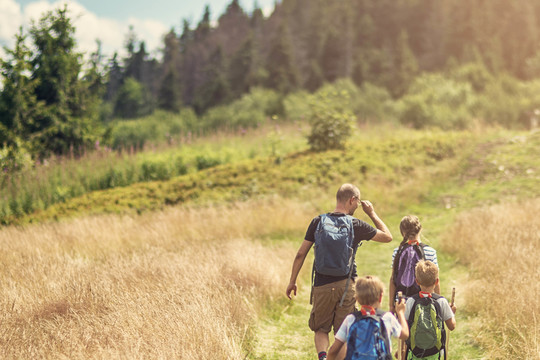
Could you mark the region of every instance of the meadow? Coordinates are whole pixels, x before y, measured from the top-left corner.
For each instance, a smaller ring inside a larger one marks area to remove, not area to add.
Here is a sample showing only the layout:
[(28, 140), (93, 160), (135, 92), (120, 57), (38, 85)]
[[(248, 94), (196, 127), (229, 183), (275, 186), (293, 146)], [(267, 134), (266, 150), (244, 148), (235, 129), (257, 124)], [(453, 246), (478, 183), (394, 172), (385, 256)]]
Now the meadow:
[[(290, 302), (284, 296), (292, 260), (312, 216), (333, 208), (335, 188), (345, 181), (359, 184), (363, 198), (370, 199), (395, 236), (393, 244), (366, 244), (357, 255), (360, 273), (378, 275), (386, 282), (389, 277), (391, 252), (399, 239), (397, 227), (403, 214), (418, 214), (424, 225), (424, 240), (439, 249), (443, 295), (449, 296), (451, 287), (457, 287), (458, 326), (451, 339), (453, 359), (521, 358), (534, 360), (538, 354), (538, 301), (504, 295), (539, 293), (521, 274), (534, 279), (538, 272), (534, 250), (538, 247), (537, 212), (538, 181), (540, 133), (487, 129), (463, 132), (417, 131), (399, 127), (361, 126), (345, 149), (314, 153), (306, 150), (303, 134), (295, 126), (284, 130), (273, 148), (276, 128), (249, 130), (247, 134), (222, 138), (216, 137), (180, 148), (187, 152), (198, 147), (227, 145), (241, 149), (267, 142), (266, 152), (254, 157), (248, 155), (227, 162), (164, 179), (90, 192), (24, 215), (19, 226), (4, 226), (0, 231), (2, 266), (0, 270), (0, 303), (3, 325), (0, 334), (0, 358), (26, 358), (107, 359), (111, 358), (280, 359), (313, 359), (312, 335), (307, 326), (310, 263), (303, 267), (298, 298)], [(509, 279), (497, 279), (499, 264), (507, 264)], [(509, 251), (532, 256), (510, 263)], [(368, 220), (360, 211), (355, 216)]]
[(28, 358), (82, 359), (139, 358), (169, 359), (175, 358), (214, 359), (243, 359), (253, 336), (252, 325), (265, 303), (272, 302), (281, 296), (283, 278), (287, 276), (289, 260), (295, 250), (291, 244), (275, 243), (264, 239), (289, 232), (313, 210), (308, 206), (286, 201), (269, 199), (209, 208), (174, 208), (141, 216), (113, 216), (84, 217), (69, 222), (35, 225), (24, 229), (11, 227), (1, 230), (2, 267), (0, 271), (2, 322), (0, 333), (0, 357), (5, 359)]
[(540, 294), (540, 285), (537, 280), (540, 276), (538, 261), (540, 254), (540, 221), (537, 215), (540, 210), (540, 200), (538, 198), (516, 203), (506, 203), (472, 210), (460, 215), (443, 241), (443, 250), (453, 254), (471, 270), (472, 278), (463, 290), (470, 311), (479, 315), (479, 320), (474, 329), (489, 359), (506, 359), (510, 358), (535, 359), (540, 355), (540, 323), (538, 317), (540, 313), (540, 298), (535, 294)]

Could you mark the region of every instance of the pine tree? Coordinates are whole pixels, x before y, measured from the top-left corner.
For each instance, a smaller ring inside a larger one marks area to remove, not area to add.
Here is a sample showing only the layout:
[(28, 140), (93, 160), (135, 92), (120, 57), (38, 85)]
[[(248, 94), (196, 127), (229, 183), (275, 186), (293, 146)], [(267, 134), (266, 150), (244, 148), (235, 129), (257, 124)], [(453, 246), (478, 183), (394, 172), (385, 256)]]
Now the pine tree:
[(161, 81), (159, 92), (159, 106), (164, 109), (175, 112), (180, 109), (182, 102), (182, 94), (180, 74), (180, 41), (172, 28), (171, 30), (165, 37), (165, 47), (163, 53), (163, 61), (162, 65), (163, 77)]
[(409, 86), (417, 75), (418, 69), (417, 61), (408, 44), (408, 34), (403, 30), (398, 39), (397, 47), (394, 62), (394, 70), (393, 79), (390, 85), (390, 89), (389, 89), (393, 96), (400, 97), (405, 94)]
[(228, 72), (232, 95), (234, 98), (238, 98), (244, 93), (248, 92), (250, 87), (250, 81), (253, 77), (252, 70), (252, 64), (254, 56), (253, 41), (253, 37), (249, 36), (245, 41), (241, 48), (236, 52), (231, 61)]
[(72, 149), (77, 153), (87, 146), (95, 142), (99, 133), (98, 114), (90, 111), (95, 108), (89, 106), (90, 97), (85, 97), (87, 90), (85, 82), (80, 79), (80, 75), (82, 64), (82, 56), (75, 51), (76, 42), (74, 36), (75, 29), (67, 15), (67, 5), (63, 8), (48, 13), (42, 17), (38, 24), (33, 24), (30, 30), (35, 49), (35, 55), (32, 61), (32, 80), (36, 81), (35, 93), (38, 101), (43, 101), (45, 108), (34, 117), (32, 132), (33, 149), (42, 157), (52, 153), (59, 154), (67, 153)]
[(273, 41), (270, 46), (270, 51), (267, 60), (268, 79), (267, 84), (270, 88), (286, 93), (295, 89), (298, 85), (298, 74), (292, 54), (292, 46), (289, 32), (284, 22), (279, 27)]
[(26, 37), (21, 27), (18, 35), (17, 33), (15, 44), (13, 50), (5, 48), (6, 59), (0, 61), (3, 90), (0, 94), (0, 144), (6, 146), (16, 147), (29, 135), (34, 117), (40, 105), (35, 95), (36, 81), (32, 80), (28, 75), (31, 69), (30, 60), (32, 56), (32, 52), (25, 44)]
[(226, 76), (226, 63), (221, 46), (218, 46), (211, 55), (204, 69), (204, 75), (205, 81), (196, 90), (193, 105), (196, 112), (200, 114), (207, 110), (208, 108), (225, 103), (230, 99), (230, 86)]

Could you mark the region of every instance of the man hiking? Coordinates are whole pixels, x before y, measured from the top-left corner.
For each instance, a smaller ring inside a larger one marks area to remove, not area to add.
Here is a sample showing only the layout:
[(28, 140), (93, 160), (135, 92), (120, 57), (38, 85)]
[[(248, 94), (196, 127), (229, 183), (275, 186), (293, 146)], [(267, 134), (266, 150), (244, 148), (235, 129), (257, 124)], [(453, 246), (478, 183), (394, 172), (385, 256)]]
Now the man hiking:
[[(339, 329), (341, 324), (346, 316), (354, 311), (355, 300), (354, 293), (354, 279), (357, 275), (354, 256), (361, 241), (368, 240), (385, 243), (392, 242), (392, 235), (383, 221), (379, 218), (370, 202), (366, 200), (361, 201), (359, 188), (351, 184), (343, 184), (339, 189), (336, 195), (336, 207), (333, 212), (317, 216), (311, 222), (307, 230), (304, 240), (299, 249), (293, 262), (292, 271), (286, 294), (289, 299), (297, 292), (296, 280), (311, 247), (315, 244), (315, 259), (312, 280), (312, 309), (309, 320), (309, 327), (314, 333), (315, 346), (320, 360), (325, 359), (329, 344), (329, 333), (333, 328), (335, 334)], [(369, 216), (376, 228), (352, 216), (361, 203), (364, 212)]]

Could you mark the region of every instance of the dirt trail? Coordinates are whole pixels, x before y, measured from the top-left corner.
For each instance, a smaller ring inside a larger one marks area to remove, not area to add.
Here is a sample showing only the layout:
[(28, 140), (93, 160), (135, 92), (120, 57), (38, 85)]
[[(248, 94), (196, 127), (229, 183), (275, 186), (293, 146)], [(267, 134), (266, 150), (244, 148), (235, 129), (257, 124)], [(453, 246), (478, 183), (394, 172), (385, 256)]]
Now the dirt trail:
[[(312, 333), (307, 324), (311, 307), (309, 303), (310, 287), (308, 274), (311, 270), (311, 264), (306, 261), (300, 274), (299, 290), (296, 298), (282, 307), (281, 312), (261, 318), (255, 330), (257, 339), (252, 353), (248, 355), (248, 359), (265, 360), (279, 360), (286, 359), (301, 360), (316, 359)], [(476, 346), (473, 336), (480, 330), (479, 321), (471, 314), (467, 313), (464, 301), (464, 294), (471, 283), (468, 270), (447, 255), (439, 253), (438, 259), (441, 272), (442, 295), (450, 299), (452, 286), (457, 288), (456, 303), (458, 310), (456, 317), (458, 325), (456, 330), (451, 333), (450, 344), (451, 359), (480, 360), (485, 359), (482, 350)], [(390, 271), (387, 261), (391, 250), (395, 244), (369, 244), (363, 247), (361, 253), (357, 255), (357, 263), (360, 274), (373, 274), (379, 276), (386, 284)], [(383, 299), (383, 310), (387, 309), (386, 293)], [(394, 349), (397, 343), (393, 341)], [(285, 292), (286, 282), (283, 287)], [(334, 338), (331, 336), (331, 344)]]

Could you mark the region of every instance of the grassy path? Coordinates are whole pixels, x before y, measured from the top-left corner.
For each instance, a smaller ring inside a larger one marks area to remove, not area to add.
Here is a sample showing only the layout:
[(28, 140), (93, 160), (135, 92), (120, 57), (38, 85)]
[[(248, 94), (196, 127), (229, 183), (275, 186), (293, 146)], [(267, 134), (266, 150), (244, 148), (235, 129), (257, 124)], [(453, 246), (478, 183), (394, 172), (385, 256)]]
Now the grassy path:
[[(313, 341), (313, 335), (307, 325), (310, 310), (309, 299), (310, 288), (309, 281), (312, 255), (308, 255), (308, 260), (301, 271), (298, 296), (294, 300), (289, 302), (286, 298), (276, 304), (275, 309), (271, 311), (261, 319), (256, 328), (256, 339), (253, 351), (249, 355), (249, 359), (265, 360), (276, 359), (316, 359)], [(477, 319), (465, 311), (466, 305), (461, 301), (460, 292), (466, 290), (468, 282), (468, 274), (467, 269), (457, 264), (455, 260), (439, 252), (439, 260), (441, 271), (442, 292), (445, 297), (450, 297), (452, 287), (457, 287), (456, 303), (458, 307), (457, 320), (458, 326), (456, 330), (451, 333), (449, 351), (452, 359), (463, 359), (472, 360), (484, 359), (482, 350), (476, 346), (473, 336), (478, 330)], [(372, 274), (378, 276), (387, 284), (390, 274), (390, 262), (392, 250), (398, 244), (395, 239), (392, 244), (365, 243), (359, 250), (357, 254), (357, 261), (359, 274)], [(388, 299), (386, 294), (383, 299), (383, 309), (388, 310)]]

